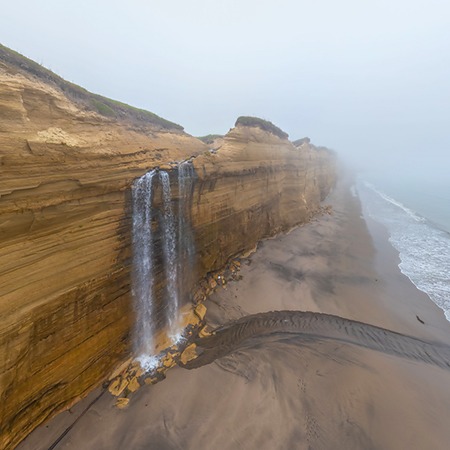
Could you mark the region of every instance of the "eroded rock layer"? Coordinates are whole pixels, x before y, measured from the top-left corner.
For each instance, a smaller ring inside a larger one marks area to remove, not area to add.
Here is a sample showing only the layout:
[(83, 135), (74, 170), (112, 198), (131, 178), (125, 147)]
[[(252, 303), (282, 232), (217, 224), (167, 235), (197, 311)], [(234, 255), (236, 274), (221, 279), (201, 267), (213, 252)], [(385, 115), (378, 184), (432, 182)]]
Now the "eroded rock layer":
[(238, 126), (228, 133), (218, 151), (202, 154), (193, 160), (198, 178), (192, 204), (192, 223), (195, 231), (201, 276), (205, 273), (222, 267), (231, 256), (251, 250), (260, 239), (285, 231), (300, 223), (307, 222), (317, 211), (321, 202), (329, 192), (335, 181), (334, 155), (327, 150), (307, 145), (297, 148), (288, 141), (258, 128)]
[(50, 415), (74, 401), (103, 379), (108, 372), (129, 350), (128, 334), (133, 320), (130, 293), (129, 261), (130, 257), (130, 224), (128, 207), (129, 187), (132, 180), (157, 164), (184, 159), (206, 150), (203, 143), (181, 132), (171, 132), (109, 120), (91, 112), (82, 110), (55, 88), (2, 66), (0, 76), (0, 331), (0, 448), (14, 443)]
[[(175, 203), (177, 176), (169, 163), (194, 157), (195, 179), (189, 210), (196, 251), (195, 265), (192, 269), (194, 282), (223, 266), (230, 257), (253, 248), (260, 239), (290, 228), (309, 219), (317, 210), (334, 182), (334, 158), (329, 152), (306, 143), (297, 148), (288, 141), (257, 128), (238, 126), (225, 136), (221, 148), (212, 152), (200, 141), (178, 130), (167, 130), (108, 119), (80, 107), (56, 88), (0, 63), (0, 435), (0, 448), (12, 448), (31, 430), (50, 416), (74, 402), (103, 380), (117, 363), (129, 356), (133, 309), (130, 290), (131, 230), (130, 188), (132, 180), (154, 167), (163, 166), (171, 175)], [(157, 267), (155, 289), (159, 308), (164, 308), (164, 278), (162, 269)]]

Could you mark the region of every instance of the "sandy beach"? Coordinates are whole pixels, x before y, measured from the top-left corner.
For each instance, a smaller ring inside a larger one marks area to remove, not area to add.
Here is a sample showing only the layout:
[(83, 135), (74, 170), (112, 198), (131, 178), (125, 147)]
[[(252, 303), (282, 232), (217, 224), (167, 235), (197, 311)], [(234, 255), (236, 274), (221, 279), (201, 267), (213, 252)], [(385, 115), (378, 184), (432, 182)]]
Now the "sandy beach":
[[(207, 299), (207, 323), (212, 328), (222, 327), (222, 332), (211, 345), (222, 350), (195, 369), (176, 367), (168, 372), (166, 380), (155, 385), (143, 387), (133, 394), (128, 408), (120, 410), (114, 406), (115, 398), (99, 389), (70, 409), (36, 430), (19, 446), (19, 450), (70, 449), (96, 450), (109, 449), (394, 449), (447, 449), (450, 436), (448, 417), (450, 410), (450, 325), (442, 311), (398, 270), (399, 256), (389, 243), (386, 229), (363, 215), (359, 199), (351, 193), (349, 181), (341, 181), (325, 203), (332, 205), (332, 214), (325, 214), (287, 234), (260, 243), (256, 252), (241, 261), (240, 280), (229, 283)], [(208, 354), (208, 341), (199, 340), (198, 345), (204, 352), (197, 361)], [(272, 311), (294, 311), (284, 313), (260, 315)], [(295, 311), (307, 311), (320, 314), (305, 315)], [(101, 393), (100, 398), (85, 410)], [(242, 324), (238, 331), (236, 321)]]

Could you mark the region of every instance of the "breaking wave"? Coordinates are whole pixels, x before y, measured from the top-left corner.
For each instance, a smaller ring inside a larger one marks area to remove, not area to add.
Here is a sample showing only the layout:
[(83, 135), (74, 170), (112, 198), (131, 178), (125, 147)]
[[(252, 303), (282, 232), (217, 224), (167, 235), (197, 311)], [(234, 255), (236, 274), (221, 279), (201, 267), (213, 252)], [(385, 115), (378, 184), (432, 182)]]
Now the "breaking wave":
[(369, 183), (365, 182), (358, 184), (360, 195), (371, 217), (386, 226), (390, 235), (389, 241), (399, 252), (401, 262), (399, 266), (401, 270), (417, 287), (428, 295), (434, 303), (444, 311), (446, 317), (450, 322), (450, 234), (443, 230), (427, 219)]

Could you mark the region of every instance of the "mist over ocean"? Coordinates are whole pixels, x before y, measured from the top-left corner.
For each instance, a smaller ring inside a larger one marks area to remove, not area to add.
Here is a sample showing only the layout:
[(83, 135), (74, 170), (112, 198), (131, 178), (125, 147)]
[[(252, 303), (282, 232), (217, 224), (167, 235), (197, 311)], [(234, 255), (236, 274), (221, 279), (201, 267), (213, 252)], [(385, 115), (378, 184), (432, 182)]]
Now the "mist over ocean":
[(399, 266), (402, 272), (409, 277), (414, 284), (428, 295), (445, 313), (446, 318), (450, 321), (450, 177), (442, 176), (444, 171), (440, 167), (433, 174), (427, 171), (411, 173), (407, 170), (394, 177), (389, 171), (366, 173), (358, 178), (357, 189), (362, 202), (369, 215), (387, 228), (390, 236), (389, 240), (399, 253), (401, 261)]

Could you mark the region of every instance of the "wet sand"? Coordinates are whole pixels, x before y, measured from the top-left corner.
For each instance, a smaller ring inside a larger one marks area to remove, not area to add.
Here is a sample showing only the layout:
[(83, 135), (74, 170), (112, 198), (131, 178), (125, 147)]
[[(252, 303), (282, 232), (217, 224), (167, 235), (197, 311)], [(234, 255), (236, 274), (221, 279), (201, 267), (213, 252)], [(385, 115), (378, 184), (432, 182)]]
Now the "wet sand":
[[(206, 303), (208, 324), (220, 328), (215, 336), (198, 342), (200, 357), (191, 363), (192, 370), (177, 367), (169, 371), (166, 380), (154, 386), (144, 386), (134, 394), (127, 410), (114, 408), (114, 399), (106, 391), (71, 428), (55, 448), (68, 449), (410, 449), (447, 449), (450, 436), (448, 417), (450, 410), (450, 326), (441, 311), (400, 272), (398, 254), (388, 243), (386, 230), (374, 222), (362, 219), (359, 200), (351, 195), (348, 185), (340, 184), (327, 202), (333, 204), (334, 214), (320, 217), (288, 234), (261, 243), (257, 251), (241, 264), (242, 279), (213, 294)], [(101, 391), (97, 390), (74, 407), (38, 429), (17, 448), (31, 450), (48, 449)], [(323, 314), (305, 314), (298, 311), (309, 311)]]

